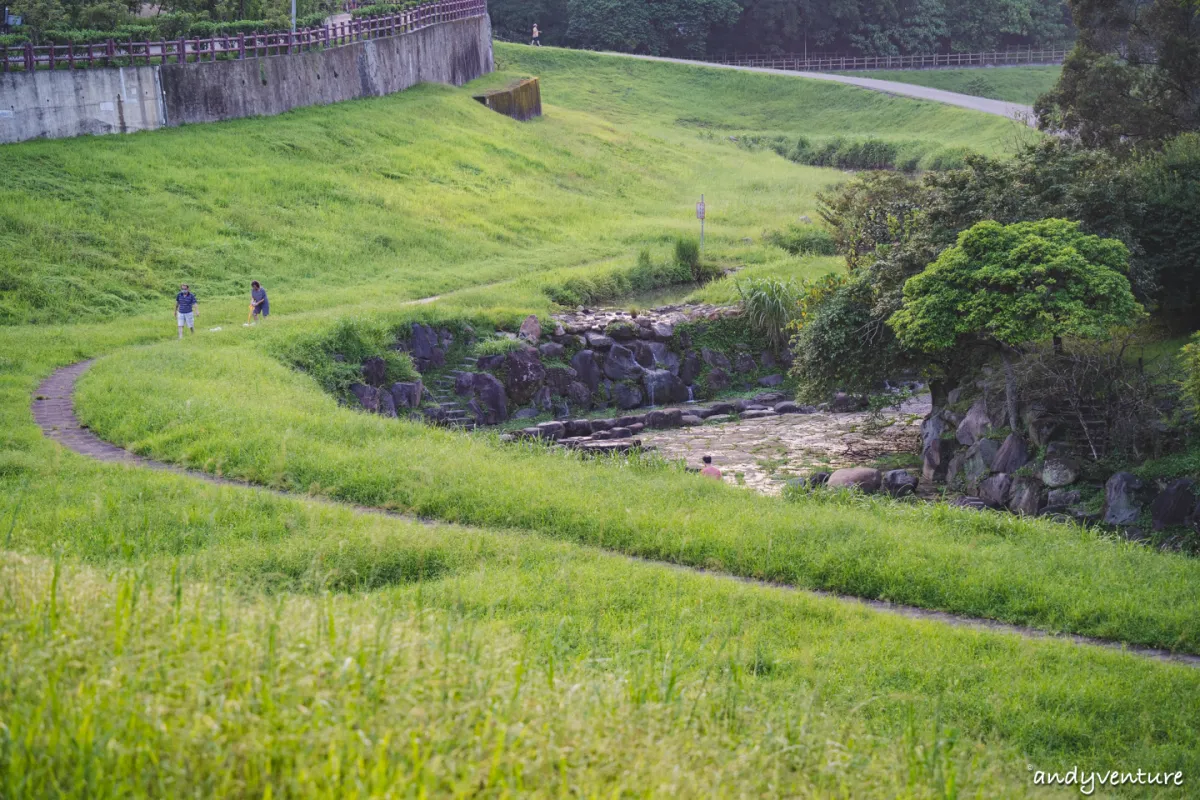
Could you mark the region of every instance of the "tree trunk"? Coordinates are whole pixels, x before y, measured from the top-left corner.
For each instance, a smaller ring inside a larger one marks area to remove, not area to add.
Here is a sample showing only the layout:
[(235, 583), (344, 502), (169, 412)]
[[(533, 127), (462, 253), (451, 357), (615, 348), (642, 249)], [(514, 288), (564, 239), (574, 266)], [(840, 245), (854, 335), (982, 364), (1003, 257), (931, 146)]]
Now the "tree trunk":
[(1005, 381), (1005, 394), (1008, 420), (1010, 429), (1014, 433), (1019, 432), (1017, 393), (1016, 380), (1011, 351), (1006, 347), (1001, 352), (1004, 367)]

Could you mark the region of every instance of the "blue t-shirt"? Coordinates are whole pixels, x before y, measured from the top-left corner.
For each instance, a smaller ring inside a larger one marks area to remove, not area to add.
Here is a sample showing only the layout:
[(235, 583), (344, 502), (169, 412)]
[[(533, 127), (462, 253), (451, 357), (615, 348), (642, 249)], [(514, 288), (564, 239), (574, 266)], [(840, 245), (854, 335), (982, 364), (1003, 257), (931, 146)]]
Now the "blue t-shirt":
[(252, 289), (251, 295), (255, 304), (259, 306), (260, 310), (265, 312), (269, 310), (269, 303), (265, 289), (260, 288), (258, 289)]
[(178, 313), (192, 313), (194, 304), (197, 302), (197, 298), (189, 291), (187, 292), (179, 292), (176, 298)]

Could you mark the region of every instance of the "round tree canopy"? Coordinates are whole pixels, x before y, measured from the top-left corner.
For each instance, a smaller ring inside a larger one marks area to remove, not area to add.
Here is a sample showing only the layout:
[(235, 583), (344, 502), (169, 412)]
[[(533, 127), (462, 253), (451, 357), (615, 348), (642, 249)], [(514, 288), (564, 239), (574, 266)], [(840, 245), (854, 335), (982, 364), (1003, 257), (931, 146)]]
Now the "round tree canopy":
[(1078, 223), (1056, 218), (1004, 226), (992, 221), (981, 222), (959, 235), (957, 245), (945, 250), (934, 263), (905, 283), (903, 306), (888, 321), (905, 347), (928, 352), (940, 351), (976, 340), (1014, 347), (1055, 337), (1105, 337), (1113, 328), (1134, 323), (1142, 313), (1126, 276), (1129, 254), (1123, 242), (1080, 233)]

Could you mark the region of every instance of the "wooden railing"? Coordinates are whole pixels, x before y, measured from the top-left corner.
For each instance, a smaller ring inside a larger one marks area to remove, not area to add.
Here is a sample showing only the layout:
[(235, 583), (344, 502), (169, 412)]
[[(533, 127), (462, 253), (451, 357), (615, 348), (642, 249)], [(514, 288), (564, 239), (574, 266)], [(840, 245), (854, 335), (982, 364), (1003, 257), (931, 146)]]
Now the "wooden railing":
[(31, 71), (41, 69), (70, 69), (111, 66), (129, 66), (210, 61), (280, 55), (341, 46), (364, 40), (405, 34), (446, 22), (487, 15), (487, 0), (437, 0), (393, 15), (354, 19), (334, 25), (309, 28), (295, 31), (213, 37), (206, 39), (182, 39), (171, 41), (116, 41), (111, 39), (103, 43), (0, 47), (0, 71)]
[(1046, 49), (975, 53), (952, 53), (896, 56), (830, 56), (806, 57), (794, 54), (776, 55), (748, 55), (738, 54), (717, 56), (705, 60), (711, 63), (796, 71), (831, 72), (869, 70), (894, 70), (1029, 65), (1036, 64), (1062, 64), (1069, 51), (1064, 49)]

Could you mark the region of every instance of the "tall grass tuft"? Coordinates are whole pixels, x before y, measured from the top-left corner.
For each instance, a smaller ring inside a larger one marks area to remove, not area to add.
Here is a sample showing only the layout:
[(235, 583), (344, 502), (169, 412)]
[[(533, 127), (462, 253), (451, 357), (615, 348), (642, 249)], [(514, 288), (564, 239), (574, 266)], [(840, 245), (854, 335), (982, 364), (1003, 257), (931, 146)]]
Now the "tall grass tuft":
[(788, 326), (797, 316), (800, 290), (794, 281), (769, 278), (739, 280), (736, 284), (744, 316), (753, 330), (766, 339), (777, 354), (788, 345)]

